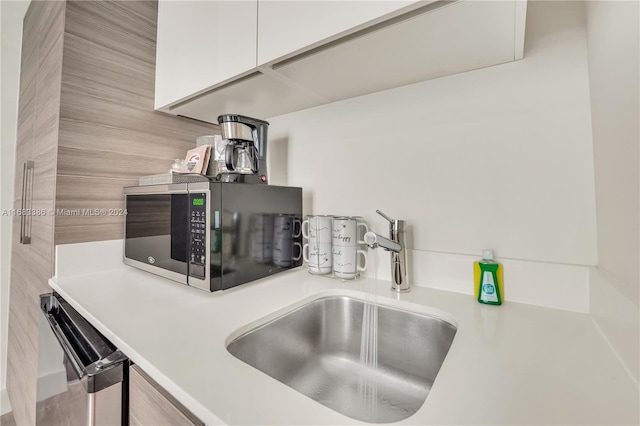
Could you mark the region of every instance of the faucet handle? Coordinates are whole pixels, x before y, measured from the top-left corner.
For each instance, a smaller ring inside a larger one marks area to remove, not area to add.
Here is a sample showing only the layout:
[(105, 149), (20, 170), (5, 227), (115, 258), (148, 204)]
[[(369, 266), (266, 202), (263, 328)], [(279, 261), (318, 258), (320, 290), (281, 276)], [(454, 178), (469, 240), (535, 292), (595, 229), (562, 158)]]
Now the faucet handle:
[(393, 219), (392, 219), (380, 210), (376, 209), (376, 213), (377, 213), (388, 221), (391, 223), (389, 224), (394, 224), (396, 221)]
[(403, 220), (392, 219), (380, 210), (376, 209), (376, 213), (377, 213), (388, 221), (390, 225), (390, 231), (393, 237), (393, 233), (402, 232), (404, 232), (405, 225), (405, 221)]

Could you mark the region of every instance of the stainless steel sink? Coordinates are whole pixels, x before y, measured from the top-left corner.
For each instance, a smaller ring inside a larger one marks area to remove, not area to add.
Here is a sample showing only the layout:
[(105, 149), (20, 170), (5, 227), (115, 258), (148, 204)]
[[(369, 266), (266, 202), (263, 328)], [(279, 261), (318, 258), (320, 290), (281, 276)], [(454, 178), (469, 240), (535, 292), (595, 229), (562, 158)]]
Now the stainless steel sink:
[(402, 420), (414, 414), (424, 403), (456, 333), (456, 327), (443, 319), (399, 310), (345, 296), (332, 296), (314, 300), (286, 314), (253, 329), (233, 340), (227, 348), (234, 356), (305, 395), (334, 410), (357, 420), (376, 423), (384, 423)]

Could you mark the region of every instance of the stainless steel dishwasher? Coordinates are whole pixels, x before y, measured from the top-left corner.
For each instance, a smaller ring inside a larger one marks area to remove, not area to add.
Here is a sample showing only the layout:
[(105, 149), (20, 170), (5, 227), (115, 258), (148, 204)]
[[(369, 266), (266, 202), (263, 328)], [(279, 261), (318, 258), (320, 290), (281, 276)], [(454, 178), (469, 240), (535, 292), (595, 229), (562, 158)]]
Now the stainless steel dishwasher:
[(41, 311), (39, 329), (37, 398), (36, 411), (36, 425), (129, 425), (128, 394), (129, 359), (92, 326), (58, 294), (54, 292), (40, 296)]

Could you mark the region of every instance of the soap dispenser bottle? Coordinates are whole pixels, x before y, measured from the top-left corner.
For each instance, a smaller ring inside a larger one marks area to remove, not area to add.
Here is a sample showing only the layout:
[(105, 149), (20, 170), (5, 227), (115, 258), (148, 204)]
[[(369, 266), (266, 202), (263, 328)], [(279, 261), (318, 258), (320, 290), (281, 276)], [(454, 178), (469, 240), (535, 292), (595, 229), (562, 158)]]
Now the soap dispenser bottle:
[(501, 305), (503, 300), (504, 291), (503, 290), (503, 284), (502, 265), (494, 260), (493, 250), (483, 250), (482, 259), (478, 261), (474, 262), (474, 274), (475, 296), (479, 303), (494, 305)]

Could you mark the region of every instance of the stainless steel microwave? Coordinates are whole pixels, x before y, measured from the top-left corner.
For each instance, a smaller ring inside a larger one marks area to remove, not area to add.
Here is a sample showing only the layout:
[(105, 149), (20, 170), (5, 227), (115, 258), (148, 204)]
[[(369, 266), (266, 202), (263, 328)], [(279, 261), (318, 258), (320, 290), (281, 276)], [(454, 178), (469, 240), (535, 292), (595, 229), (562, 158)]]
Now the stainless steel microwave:
[(226, 289), (302, 265), (301, 225), (302, 211), (302, 188), (223, 182), (198, 182), (190, 183), (125, 187), (126, 211), (124, 246), (124, 263), (187, 285), (211, 292)]

